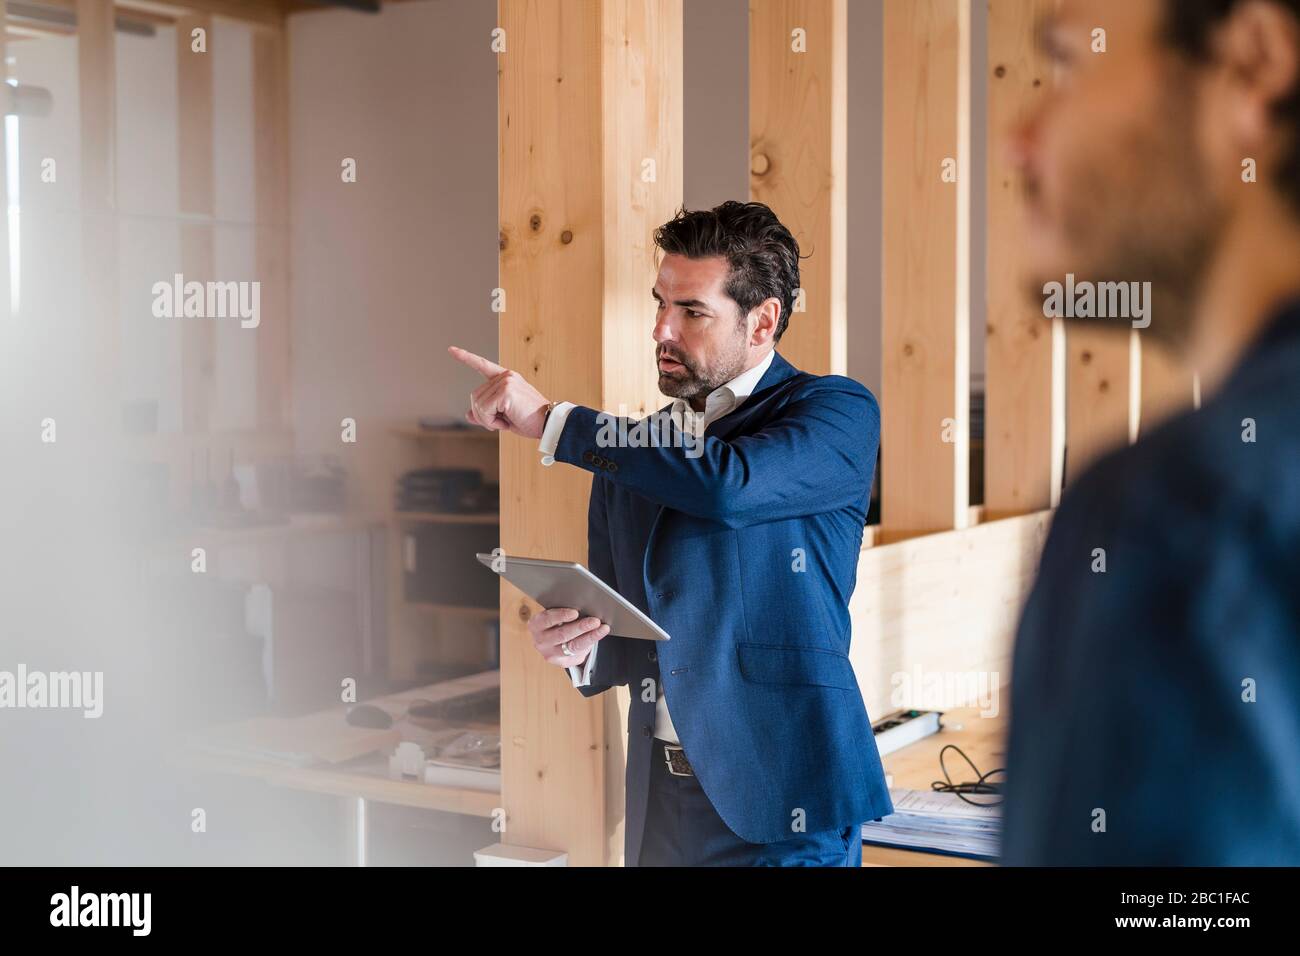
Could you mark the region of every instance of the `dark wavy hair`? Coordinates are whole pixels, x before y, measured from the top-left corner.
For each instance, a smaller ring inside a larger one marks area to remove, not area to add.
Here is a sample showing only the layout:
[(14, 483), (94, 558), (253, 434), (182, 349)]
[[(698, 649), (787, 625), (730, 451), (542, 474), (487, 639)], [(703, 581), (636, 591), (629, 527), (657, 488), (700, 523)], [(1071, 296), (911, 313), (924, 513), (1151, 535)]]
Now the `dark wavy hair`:
[[(1246, 0), (1166, 0), (1164, 30), (1167, 41), (1177, 50), (1197, 63), (1211, 59), (1211, 33)], [(1290, 201), (1296, 213), (1300, 213), (1300, 81), (1289, 95), (1276, 106), (1276, 118), (1287, 128), (1288, 150), (1278, 175), (1277, 188)], [(1292, 14), (1300, 23), (1300, 0), (1268, 0)]]
[(673, 219), (656, 230), (653, 240), (664, 253), (680, 255), (693, 259), (720, 257), (727, 259), (730, 270), (724, 291), (738, 304), (742, 318), (768, 298), (777, 298), (782, 305), (774, 338), (779, 341), (787, 326), (800, 284), (800, 255), (798, 243), (769, 207), (761, 203), (728, 201), (710, 210), (689, 211), (682, 207)]

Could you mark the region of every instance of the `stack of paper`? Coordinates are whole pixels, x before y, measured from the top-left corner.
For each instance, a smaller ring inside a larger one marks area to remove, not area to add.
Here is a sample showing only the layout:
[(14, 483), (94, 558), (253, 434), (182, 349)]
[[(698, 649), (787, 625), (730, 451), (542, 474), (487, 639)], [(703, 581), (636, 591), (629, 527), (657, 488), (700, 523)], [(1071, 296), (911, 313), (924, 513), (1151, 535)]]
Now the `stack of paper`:
[[(891, 795), (896, 812), (878, 821), (865, 823), (862, 828), (863, 841), (870, 844), (992, 860), (997, 858), (1000, 844), (1001, 812), (998, 806), (973, 806), (954, 793), (910, 790), (892, 790)], [(999, 798), (993, 795), (969, 795), (977, 803), (996, 803)]]

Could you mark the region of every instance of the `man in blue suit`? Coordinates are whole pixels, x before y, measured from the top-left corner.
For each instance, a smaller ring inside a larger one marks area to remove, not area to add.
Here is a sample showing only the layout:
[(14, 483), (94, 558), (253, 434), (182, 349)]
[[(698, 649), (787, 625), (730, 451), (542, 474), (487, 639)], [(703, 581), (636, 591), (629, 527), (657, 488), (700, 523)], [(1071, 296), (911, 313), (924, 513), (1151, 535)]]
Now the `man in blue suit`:
[(861, 865), (860, 824), (893, 812), (872, 731), (849, 657), (849, 611), (879, 442), (879, 408), (869, 391), (848, 378), (801, 373), (775, 352), (799, 290), (799, 251), (795, 239), (764, 204), (729, 202), (710, 211), (683, 212), (655, 233), (663, 257), (653, 293), (658, 308), (653, 329), (661, 392), (677, 400), (639, 426), (592, 409), (549, 401), (517, 374), (459, 349), (452, 352), (487, 378), (471, 399), (470, 421), (537, 439), (543, 463), (563, 462), (593, 473), (588, 522), (589, 568), (672, 635), (666, 643), (607, 637), (608, 627), (570, 608), (546, 609), (528, 624), (537, 649), (548, 662), (568, 668), (574, 684), (588, 697), (622, 684), (630, 688), (625, 854), (627, 865)]
[[(1040, 33), (1060, 81), (1025, 121), (1012, 143), (1027, 186), (1031, 228), (1022, 249), (1038, 290), (1072, 272), (1077, 281), (1134, 280), (1151, 283), (1153, 307), (1140, 334), (1144, 350), (1162, 343), (1186, 354), (1201, 376), (1203, 406), (1149, 431), (1136, 445), (1107, 456), (1072, 485), (1059, 508), (1020, 628), (1014, 656), (1003, 855), (1006, 863), (1025, 865), (1187, 865), (1300, 864), (1300, 0), (1066, 0)], [(1096, 55), (1097, 29), (1110, 34), (1110, 52)], [(1121, 322), (1115, 333), (1126, 341), (1131, 323)]]

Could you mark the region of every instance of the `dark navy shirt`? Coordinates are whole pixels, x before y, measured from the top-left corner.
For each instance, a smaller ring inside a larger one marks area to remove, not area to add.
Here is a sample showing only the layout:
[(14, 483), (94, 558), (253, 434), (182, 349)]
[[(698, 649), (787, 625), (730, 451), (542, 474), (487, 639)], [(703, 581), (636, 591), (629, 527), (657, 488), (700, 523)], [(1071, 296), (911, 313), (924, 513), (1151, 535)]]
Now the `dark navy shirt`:
[(1003, 858), (1010, 865), (1195, 865), (1300, 864), (1300, 305), (1298, 301), (1283, 309), (1215, 396), (1200, 409), (1178, 416), (1133, 446), (1114, 453), (1093, 467), (1064, 497), (1045, 547), (1040, 572), (1022, 617), (1014, 653)]

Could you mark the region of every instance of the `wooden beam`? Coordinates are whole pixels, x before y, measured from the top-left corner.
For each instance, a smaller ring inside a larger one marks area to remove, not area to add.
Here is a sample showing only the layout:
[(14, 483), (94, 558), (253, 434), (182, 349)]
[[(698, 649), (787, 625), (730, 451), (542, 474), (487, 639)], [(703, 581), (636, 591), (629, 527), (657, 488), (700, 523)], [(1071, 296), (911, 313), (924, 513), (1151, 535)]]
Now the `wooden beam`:
[(60, 23), (49, 23), (26, 18), (14, 17), (6, 20), (6, 31), (16, 37), (25, 38), (63, 37), (76, 35), (76, 26)]
[(971, 0), (884, 0), (883, 310), (882, 413), (882, 536), (890, 540), (965, 527), (969, 494), (970, 96)]
[(118, 283), (116, 181), (116, 81), (113, 8), (99, 0), (78, 0), (78, 70), (81, 158), (82, 268), (83, 315), (90, 338), (87, 349), (92, 368), (86, 393), (94, 397), (109, 429), (120, 429), (121, 387), (119, 354), (121, 318), (117, 306)]
[(750, 197), (771, 207), (796, 238), (806, 259), (801, 263), (802, 298), (778, 348), (797, 367), (815, 374), (845, 374), (847, 365), (847, 230), (847, 0), (753, 0), (749, 3)]
[[(178, 19), (175, 32), (178, 94), (178, 135), (179, 209), (181, 216), (181, 262), (186, 281), (215, 281), (214, 217), (214, 128), (212, 44), (212, 18), (207, 15), (190, 15)], [(182, 323), (181, 421), (185, 434), (207, 433), (215, 394), (215, 323), (209, 320), (192, 320)], [(205, 30), (207, 47), (203, 53), (192, 49), (192, 30)]]
[[(128, 8), (120, 2), (115, 4), (115, 24), (118, 28), (125, 26), (145, 26), (154, 27), (174, 25), (178, 15), (174, 12), (165, 13), (156, 11)], [(48, 24), (58, 32), (76, 33), (75, 9), (77, 0), (36, 0), (41, 6), (62, 8), (73, 12), (68, 24)], [(44, 29), (38, 23), (24, 18), (25, 25), (33, 29)]]
[(1139, 333), (1141, 350), (1141, 401), (1139, 435), (1146, 435), (1167, 419), (1193, 406), (1195, 390), (1194, 372), (1184, 361), (1149, 336)]
[(894, 680), (894, 674), (999, 675), (999, 684), (1008, 680), (1014, 636), (1022, 606), (1036, 575), (1039, 557), (1050, 525), (1051, 512), (1039, 512), (950, 533), (932, 535), (864, 550), (859, 560), (857, 583), (850, 605), (853, 633), (850, 655), (869, 714), (875, 719), (897, 708), (892, 695), (903, 682)]
[(119, 9), (176, 17), (200, 15), (218, 16), (239, 21), (260, 29), (280, 29), (283, 25), (287, 6), (279, 0), (177, 0), (115, 0), (115, 6)]
[[(603, 139), (603, 220), (605, 227), (602, 393), (605, 408), (643, 415), (661, 406), (657, 371), (648, 342), (650, 317), (646, 307), (647, 279), (653, 286), (659, 263), (652, 233), (659, 225), (672, 219), (681, 203), (683, 188), (683, 71), (682, 0), (603, 0), (602, 28), (606, 54), (602, 63)], [(644, 160), (654, 160), (654, 179), (646, 177)]]
[(5, 33), (9, 41), (24, 41), (34, 39), (42, 39), (48, 36), (64, 36), (69, 35), (67, 31), (46, 30), (8, 24), (6, 28)]
[[(682, 202), (682, 0), (499, 0), (499, 25), (504, 29), (508, 50), (499, 56), (499, 139), (500, 279), (508, 307), (500, 318), (500, 362), (525, 373), (545, 394), (591, 406), (634, 411), (657, 403), (646, 291), (655, 281), (651, 234)], [(501, 611), (503, 787), (507, 826), (504, 843), (567, 851), (576, 866), (617, 861), (621, 848), (624, 692), (587, 701), (574, 691), (565, 672), (541, 661), (526, 633), (526, 618), (537, 609), (519, 592), (503, 583)], [(586, 506), (591, 478), (575, 468), (539, 466), (536, 443), (506, 436), (501, 445), (502, 545), (508, 553), (586, 561)]]
[(1136, 331), (1075, 325), (1067, 331), (1067, 379), (1066, 484), (1075, 480), (1103, 454), (1136, 440), (1140, 413), (1141, 368), (1140, 348)]
[(284, 29), (257, 32), (253, 37), (253, 82), (256, 246), (255, 251), (256, 276), (261, 283), (262, 318), (257, 329), (256, 368), (257, 419), (259, 427), (274, 429), (288, 426), (291, 419), (291, 372), (292, 348), (290, 319), (288, 133), (288, 61)]
[(1051, 87), (1051, 66), (1036, 49), (1035, 30), (1040, 19), (1056, 7), (1058, 0), (988, 0), (988, 198), (987, 251), (988, 322), (986, 346), (985, 437), (985, 506), (989, 519), (1044, 510), (1058, 504), (1063, 476), (1065, 437), (1065, 338), (1062, 320), (1045, 318), (1041, 307), (1027, 300), (1019, 253), (1023, 240), (1024, 205), (1018, 177), (1000, 144)]

